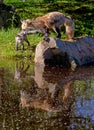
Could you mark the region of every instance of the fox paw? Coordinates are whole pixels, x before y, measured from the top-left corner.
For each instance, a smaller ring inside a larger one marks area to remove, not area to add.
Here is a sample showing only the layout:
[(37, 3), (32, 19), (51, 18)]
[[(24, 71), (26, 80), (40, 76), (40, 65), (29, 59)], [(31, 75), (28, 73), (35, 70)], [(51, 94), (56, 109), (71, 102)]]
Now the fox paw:
[(50, 40), (50, 38), (49, 37), (45, 37), (43, 40), (47, 42), (51, 41)]

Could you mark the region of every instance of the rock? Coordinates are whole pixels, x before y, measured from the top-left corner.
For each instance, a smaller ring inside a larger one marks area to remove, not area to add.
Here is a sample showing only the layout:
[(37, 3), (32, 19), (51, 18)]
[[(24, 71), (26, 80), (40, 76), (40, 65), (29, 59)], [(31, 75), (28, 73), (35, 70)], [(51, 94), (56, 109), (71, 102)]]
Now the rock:
[(89, 63), (94, 62), (94, 37), (87, 36), (85, 37), (76, 38), (75, 40), (71, 41), (67, 41), (55, 38), (49, 38), (49, 42), (45, 41), (45, 40), (41, 42), (36, 46), (35, 55), (35, 60), (34, 58), (35, 64), (40, 64), (46, 66), (46, 65), (51, 66), (58, 66), (71, 67), (73, 71), (74, 69), (75, 71), (76, 66), (81, 66)]

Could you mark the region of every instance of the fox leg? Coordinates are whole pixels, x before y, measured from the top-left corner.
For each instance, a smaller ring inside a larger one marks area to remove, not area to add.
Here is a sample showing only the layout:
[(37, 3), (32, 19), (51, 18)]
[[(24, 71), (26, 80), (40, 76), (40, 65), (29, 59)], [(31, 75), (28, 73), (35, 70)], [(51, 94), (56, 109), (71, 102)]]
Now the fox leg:
[(43, 32), (44, 38), (45, 41), (49, 41), (49, 29), (46, 27)]
[(57, 34), (57, 38), (61, 38), (61, 36), (60, 29), (56, 27), (53, 27), (54, 32)]
[(57, 35), (58, 33), (57, 38), (61, 38), (61, 35), (60, 30), (61, 29), (57, 28), (56, 27)]
[(22, 46), (21, 49), (24, 50), (24, 43), (22, 41), (21, 46)]
[(17, 52), (18, 48), (18, 42), (16, 42), (15, 49)]
[(48, 37), (49, 33), (49, 30), (46, 26), (43, 31), (43, 33), (44, 37)]
[(26, 35), (24, 39), (28, 44), (28, 46), (30, 46), (30, 42), (28, 40)]

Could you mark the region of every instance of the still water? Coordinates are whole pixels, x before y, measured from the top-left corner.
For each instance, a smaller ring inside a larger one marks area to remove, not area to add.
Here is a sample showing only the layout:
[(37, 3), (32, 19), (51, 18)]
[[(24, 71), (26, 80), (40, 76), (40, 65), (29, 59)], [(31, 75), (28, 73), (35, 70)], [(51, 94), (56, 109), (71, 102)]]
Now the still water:
[(69, 69), (61, 68), (56, 68), (52, 67), (52, 68), (47, 67), (43, 68), (42, 66), (36, 66), (31, 63), (32, 62), (22, 61), (9, 61), (1, 60), (0, 65), (0, 130), (94, 130), (94, 66), (84, 67), (82, 67), (73, 72)]

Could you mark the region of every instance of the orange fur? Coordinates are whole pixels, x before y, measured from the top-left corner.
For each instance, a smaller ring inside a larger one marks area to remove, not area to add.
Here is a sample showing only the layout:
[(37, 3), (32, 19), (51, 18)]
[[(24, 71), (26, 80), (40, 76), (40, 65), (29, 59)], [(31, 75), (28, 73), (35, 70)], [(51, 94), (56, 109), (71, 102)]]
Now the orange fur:
[(74, 37), (74, 33), (75, 25), (73, 21), (70, 16), (66, 16), (62, 13), (58, 12), (51, 12), (43, 16), (41, 16), (31, 20), (29, 19), (22, 21), (22, 26), (21, 24), (22, 30), (25, 29), (29, 28), (32, 33), (32, 30), (40, 30), (43, 34), (47, 34), (48, 37), (48, 34), (49, 30), (52, 30), (57, 33), (57, 37), (61, 37), (60, 29), (62, 25), (64, 25), (66, 29), (66, 34), (68, 38), (68, 39), (72, 39)]

